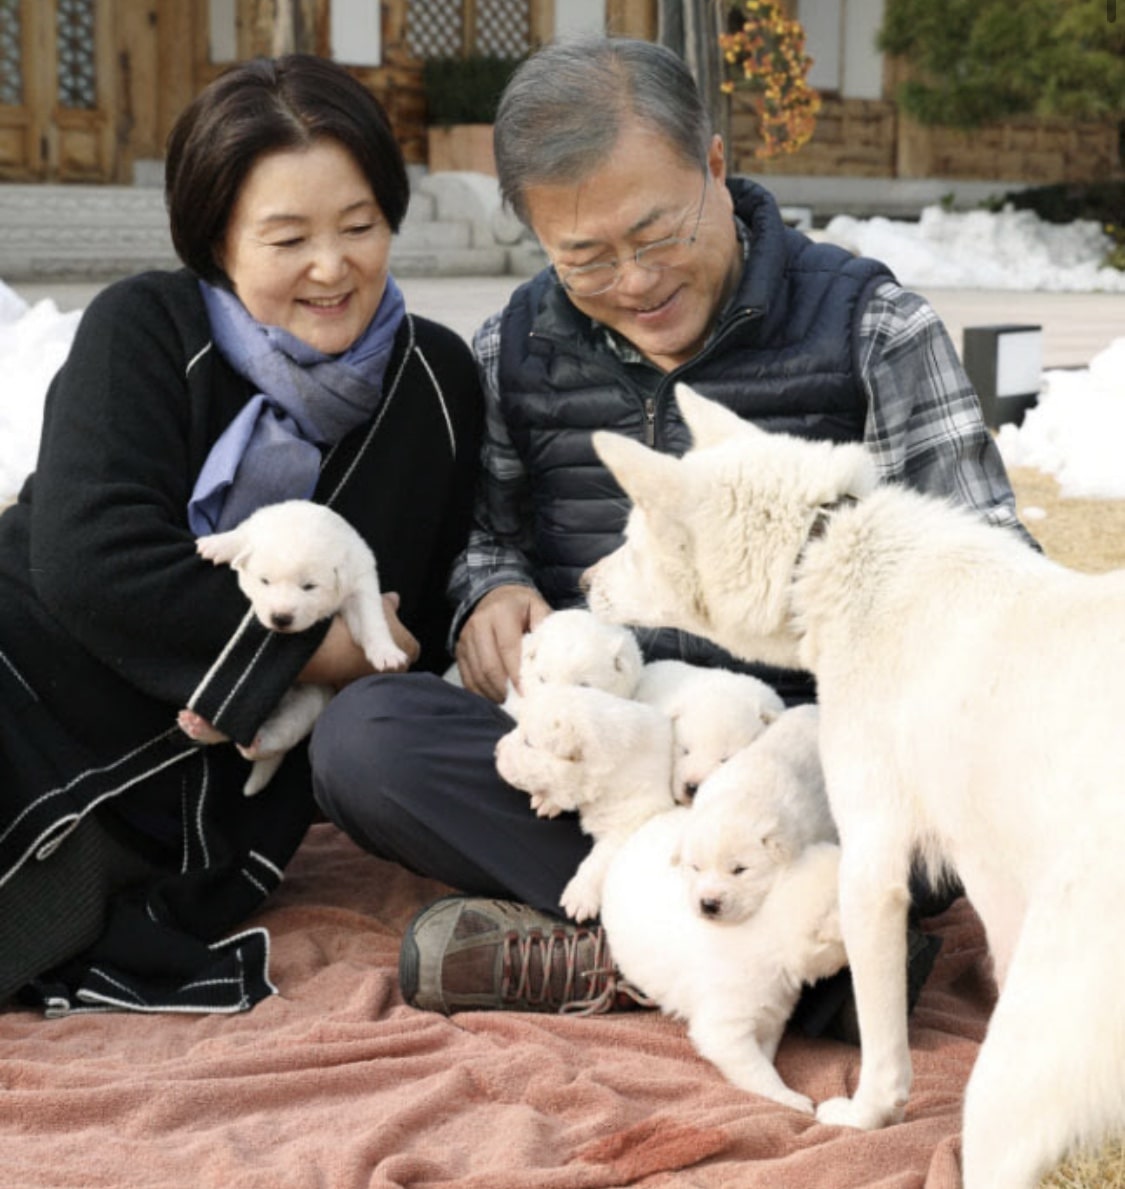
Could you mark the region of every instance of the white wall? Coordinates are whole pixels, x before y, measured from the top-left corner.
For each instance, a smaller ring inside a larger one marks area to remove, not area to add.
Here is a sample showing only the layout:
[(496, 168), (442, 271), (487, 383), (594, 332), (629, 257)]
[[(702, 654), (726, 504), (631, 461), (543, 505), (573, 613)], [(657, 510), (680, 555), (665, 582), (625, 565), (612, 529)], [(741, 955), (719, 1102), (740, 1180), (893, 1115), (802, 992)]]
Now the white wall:
[(370, 0), (332, 0), (330, 7), (330, 31), (329, 35), (332, 58), (348, 65), (375, 67), (381, 65), (381, 5)]
[(815, 59), (807, 77), (811, 85), (818, 90), (838, 91), (841, 85), (842, 65), (841, 43), (843, 18), (843, 0), (800, 0), (798, 15), (806, 34), (806, 51)]
[(233, 62), (237, 57), (237, 23), (236, 0), (211, 0), (209, 7), (209, 60), (213, 63)]
[(883, 20), (884, 0), (800, 0), (797, 14), (806, 32), (806, 51), (815, 59), (809, 74), (810, 84), (822, 91), (837, 91), (845, 98), (878, 99), (883, 95), (883, 54), (875, 47), (875, 38)]
[(605, 29), (605, 0), (555, 0), (555, 37), (561, 37), (586, 33), (602, 33)]
[(883, 54), (876, 48), (875, 39), (883, 20), (884, 0), (846, 0), (846, 15), (844, 33), (844, 80), (843, 93), (845, 97), (861, 99), (880, 99), (883, 93)]

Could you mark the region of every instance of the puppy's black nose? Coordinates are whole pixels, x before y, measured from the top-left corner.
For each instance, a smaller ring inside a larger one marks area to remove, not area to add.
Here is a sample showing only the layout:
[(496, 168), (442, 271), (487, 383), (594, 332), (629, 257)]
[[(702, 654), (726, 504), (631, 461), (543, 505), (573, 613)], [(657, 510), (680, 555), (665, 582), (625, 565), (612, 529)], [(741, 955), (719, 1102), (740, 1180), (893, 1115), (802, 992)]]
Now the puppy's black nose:
[(702, 899), (700, 902), (700, 907), (702, 914), (708, 917), (714, 917), (720, 915), (722, 908), (721, 900), (713, 899)]
[(292, 627), (294, 620), (293, 614), (285, 612), (276, 612), (271, 614), (271, 624), (274, 629), (280, 631), (285, 631)]
[(698, 784), (692, 783), (688, 783), (684, 785), (684, 794), (688, 803), (694, 800), (699, 787)]

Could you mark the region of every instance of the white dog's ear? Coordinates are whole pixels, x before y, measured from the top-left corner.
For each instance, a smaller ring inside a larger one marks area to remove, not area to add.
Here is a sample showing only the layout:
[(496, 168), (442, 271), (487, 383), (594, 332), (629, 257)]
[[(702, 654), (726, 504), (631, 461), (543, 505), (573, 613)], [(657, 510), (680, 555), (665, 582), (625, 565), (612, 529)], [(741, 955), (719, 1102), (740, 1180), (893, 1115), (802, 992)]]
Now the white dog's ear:
[(676, 468), (681, 465), (679, 460), (651, 449), (627, 437), (606, 431), (596, 431), (591, 437), (596, 452), (634, 504), (647, 508), (659, 506), (668, 498)]
[(233, 563), (243, 549), (243, 535), (238, 528), (226, 532), (207, 535), (196, 539), (196, 551), (200, 556), (217, 564)]
[(765, 432), (738, 416), (726, 407), (697, 393), (684, 383), (676, 383), (675, 396), (681, 415), (691, 432), (693, 447), (697, 449), (718, 444), (734, 436), (751, 436)]

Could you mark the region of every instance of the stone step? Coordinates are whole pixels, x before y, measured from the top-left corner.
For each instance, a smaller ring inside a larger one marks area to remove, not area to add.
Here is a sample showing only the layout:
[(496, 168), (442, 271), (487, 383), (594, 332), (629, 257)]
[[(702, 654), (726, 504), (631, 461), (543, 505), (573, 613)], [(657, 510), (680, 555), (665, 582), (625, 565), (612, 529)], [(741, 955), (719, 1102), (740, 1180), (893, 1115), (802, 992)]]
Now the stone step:
[[(0, 183), (0, 280), (10, 282), (43, 279), (107, 279), (144, 269), (175, 267), (178, 262), (171, 244), (162, 190), (157, 186), (25, 185)], [(415, 177), (409, 211), (392, 245), (391, 268), (402, 276), (449, 276), (525, 274), (528, 254), (524, 233), (501, 215), (495, 180), (473, 175), (446, 174)]]

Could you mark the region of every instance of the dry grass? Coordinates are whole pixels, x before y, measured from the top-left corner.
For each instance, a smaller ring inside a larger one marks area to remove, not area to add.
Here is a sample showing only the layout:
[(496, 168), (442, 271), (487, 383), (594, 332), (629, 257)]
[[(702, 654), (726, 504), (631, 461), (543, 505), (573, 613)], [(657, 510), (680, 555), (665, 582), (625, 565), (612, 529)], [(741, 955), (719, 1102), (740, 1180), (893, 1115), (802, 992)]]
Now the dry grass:
[[(1027, 526), (1050, 557), (1074, 569), (1093, 572), (1125, 567), (1125, 500), (1060, 499), (1057, 484), (1053, 477), (1028, 468), (1014, 468), (1010, 473), (1017, 498), (1017, 506)], [(1036, 508), (1047, 513), (1042, 519), (1034, 514)]]
[(1042, 1189), (1125, 1189), (1125, 1141), (1117, 1140), (1108, 1144), (1098, 1152), (1076, 1157), (1066, 1162), (1042, 1182)]

